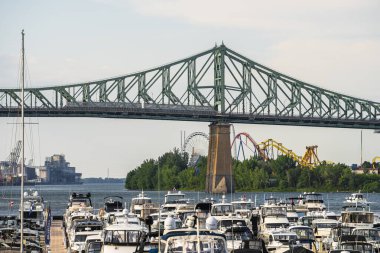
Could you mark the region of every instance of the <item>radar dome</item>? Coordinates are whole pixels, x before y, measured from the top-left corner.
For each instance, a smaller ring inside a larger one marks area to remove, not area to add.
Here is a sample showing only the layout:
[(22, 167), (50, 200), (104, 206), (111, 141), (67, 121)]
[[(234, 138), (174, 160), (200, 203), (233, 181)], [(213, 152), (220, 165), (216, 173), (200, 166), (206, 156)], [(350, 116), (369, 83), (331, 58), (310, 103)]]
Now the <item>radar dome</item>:
[(212, 230), (216, 230), (217, 228), (217, 226), (218, 222), (216, 218), (212, 216), (211, 216), (207, 218), (206, 221), (206, 229)]
[(167, 217), (164, 222), (164, 229), (167, 230), (172, 230), (176, 228), (175, 223), (175, 219), (171, 217)]

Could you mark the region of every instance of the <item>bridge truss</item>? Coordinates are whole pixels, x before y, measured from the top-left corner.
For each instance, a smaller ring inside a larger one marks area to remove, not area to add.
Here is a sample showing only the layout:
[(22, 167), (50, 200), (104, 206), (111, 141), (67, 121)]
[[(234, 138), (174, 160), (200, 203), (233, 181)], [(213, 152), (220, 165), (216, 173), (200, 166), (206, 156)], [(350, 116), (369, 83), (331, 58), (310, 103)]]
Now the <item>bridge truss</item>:
[[(276, 71), (249, 59), (222, 45), (187, 58), (141, 72), (102, 80), (66, 85), (25, 89), (25, 112), (27, 116), (50, 117), (99, 117), (183, 120), (212, 122), (253, 123), (355, 128), (380, 129), (380, 103), (360, 99), (319, 88)], [(21, 89), (0, 89), (0, 116), (18, 116), (21, 103)]]

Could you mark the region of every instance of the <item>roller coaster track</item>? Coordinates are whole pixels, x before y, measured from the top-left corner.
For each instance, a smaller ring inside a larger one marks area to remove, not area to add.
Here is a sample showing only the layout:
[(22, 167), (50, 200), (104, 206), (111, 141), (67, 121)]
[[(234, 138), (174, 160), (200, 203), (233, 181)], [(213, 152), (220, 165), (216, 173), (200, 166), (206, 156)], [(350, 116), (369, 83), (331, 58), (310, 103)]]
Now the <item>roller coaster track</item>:
[[(259, 156), (265, 160), (268, 160), (268, 158), (265, 152), (265, 150), (262, 150), (258, 143), (247, 133), (245, 132), (241, 132), (236, 135), (231, 145), (233, 147), (236, 142), (236, 140), (239, 140), (239, 145), (240, 143), (239, 150), (240, 152), (240, 147), (243, 143), (246, 145), (247, 145), (248, 140), (252, 143), (255, 149), (256, 150), (250, 150), (254, 152), (254, 153), (258, 153)], [(241, 138), (243, 137), (246, 137), (245, 141)], [(255, 152), (256, 151), (258, 152)]]
[[(300, 165), (306, 167), (312, 168), (321, 163), (318, 157), (317, 150), (318, 146), (314, 145), (315, 146), (307, 146), (306, 151), (303, 156), (299, 156), (290, 149), (289, 149), (282, 144), (272, 139), (268, 139), (258, 144), (248, 133), (243, 132), (236, 135), (232, 143), (232, 148), (236, 141), (239, 140), (241, 145), (242, 143), (246, 145), (250, 141), (256, 150), (250, 150), (266, 161), (273, 158), (277, 155), (281, 155), (288, 156)], [(246, 141), (243, 143), (242, 136), (246, 137)]]

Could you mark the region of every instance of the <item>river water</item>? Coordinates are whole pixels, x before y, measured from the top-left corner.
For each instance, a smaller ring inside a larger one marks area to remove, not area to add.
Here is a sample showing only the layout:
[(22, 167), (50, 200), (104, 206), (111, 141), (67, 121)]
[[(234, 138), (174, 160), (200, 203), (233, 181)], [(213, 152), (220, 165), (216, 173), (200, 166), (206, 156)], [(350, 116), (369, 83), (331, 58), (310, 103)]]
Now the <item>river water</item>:
[[(138, 195), (139, 191), (133, 191), (124, 189), (124, 184), (83, 184), (81, 185), (56, 185), (26, 186), (25, 190), (30, 189), (37, 190), (46, 202), (46, 206), (50, 206), (53, 215), (63, 215), (67, 205), (69, 197), (72, 192), (76, 192), (85, 193), (90, 192), (92, 195), (92, 200), (95, 210), (103, 207), (104, 197), (115, 195), (123, 197), (128, 207), (132, 198)], [(0, 215), (17, 215), (18, 213), (20, 198), (20, 186), (4, 186), (0, 188), (1, 199), (0, 197)], [(257, 204), (262, 204), (265, 198), (272, 196), (283, 199), (289, 197), (294, 197), (299, 196), (302, 192), (239, 192), (234, 194), (229, 194), (226, 196), (228, 200), (233, 199), (238, 199), (243, 195), (257, 201)], [(331, 192), (329, 193), (323, 193), (323, 198), (330, 211), (340, 213), (341, 208), (345, 199), (350, 193)], [(380, 214), (380, 193), (366, 193), (367, 201), (371, 202), (371, 210)], [(186, 198), (197, 200), (208, 197), (212, 197), (215, 199), (220, 199), (221, 195), (212, 195), (201, 192), (191, 192), (185, 191)], [(145, 191), (146, 195), (152, 198), (153, 202), (162, 202), (166, 192), (162, 191)], [(13, 201), (13, 207), (9, 203)]]

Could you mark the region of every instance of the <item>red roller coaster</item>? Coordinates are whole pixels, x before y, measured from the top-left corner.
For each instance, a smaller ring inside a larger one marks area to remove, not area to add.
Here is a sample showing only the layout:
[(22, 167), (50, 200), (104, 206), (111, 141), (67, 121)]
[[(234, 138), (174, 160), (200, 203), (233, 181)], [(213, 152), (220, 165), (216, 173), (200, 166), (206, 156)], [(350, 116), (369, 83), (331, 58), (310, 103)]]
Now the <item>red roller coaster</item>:
[[(242, 133), (238, 133), (233, 140), (231, 147), (233, 148), (235, 143), (237, 140), (239, 141), (237, 155), (236, 159), (237, 158), (238, 158), (241, 150), (244, 159), (245, 159), (245, 155), (243, 145), (251, 151), (253, 152), (255, 157), (260, 157), (265, 160), (268, 160), (268, 156), (266, 155), (265, 150), (261, 149), (261, 147), (257, 143), (249, 134), (245, 132), (240, 132)], [(248, 144), (252, 144), (253, 147), (249, 147), (251, 146)], [(245, 136), (245, 140), (244, 138)]]

